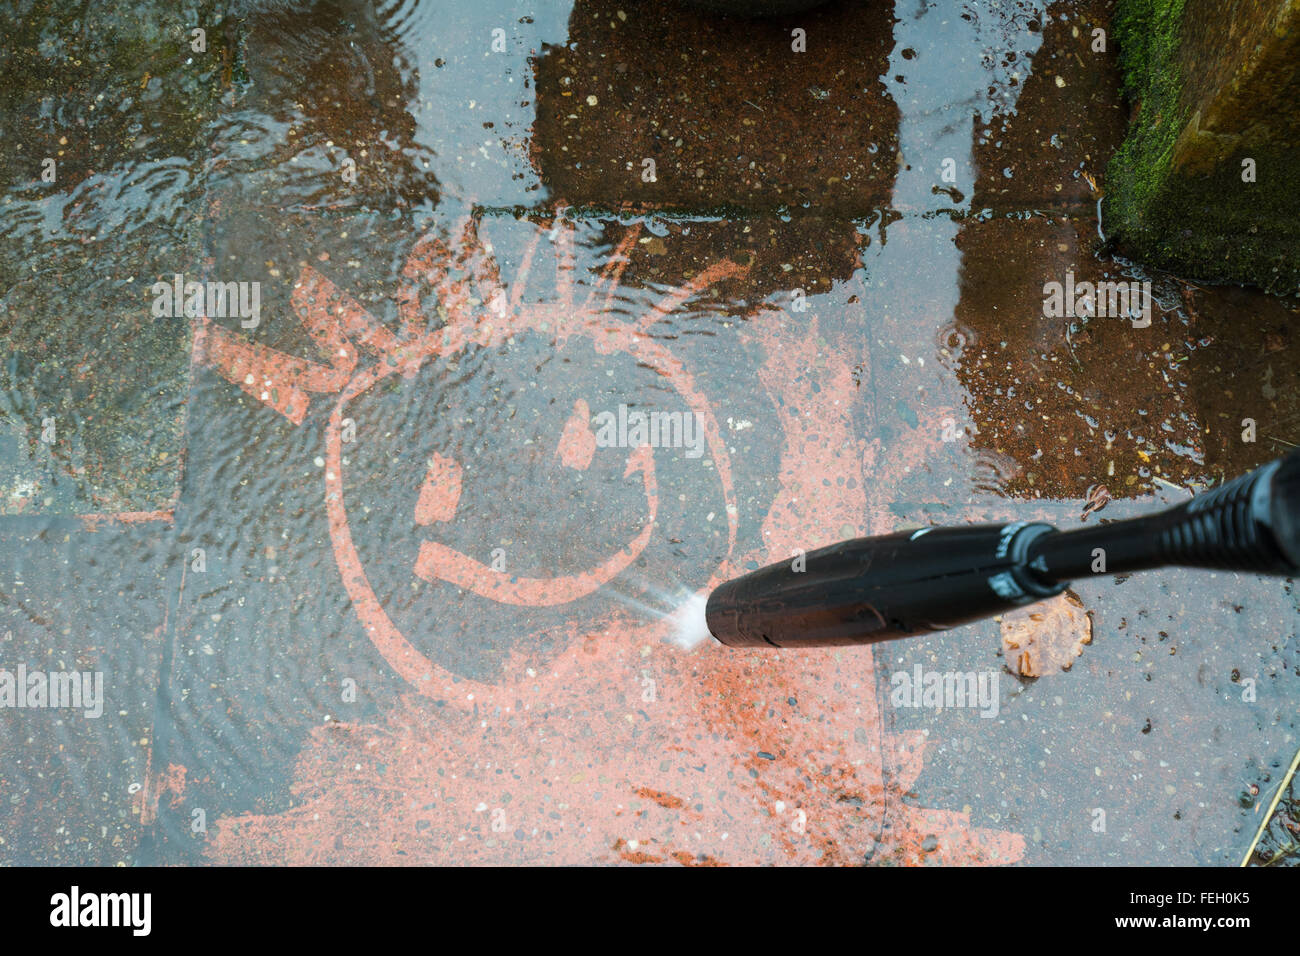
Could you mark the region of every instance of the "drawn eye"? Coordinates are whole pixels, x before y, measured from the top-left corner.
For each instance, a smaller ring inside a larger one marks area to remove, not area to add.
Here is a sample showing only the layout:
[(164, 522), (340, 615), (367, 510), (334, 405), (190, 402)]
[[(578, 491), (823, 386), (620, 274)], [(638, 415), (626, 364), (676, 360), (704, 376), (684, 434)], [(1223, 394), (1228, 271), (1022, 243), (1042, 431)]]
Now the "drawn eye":
[(455, 516), (462, 488), (462, 468), (457, 461), (435, 453), (429, 460), (428, 466), (415, 508), (415, 521), (422, 527), (438, 522), (450, 521)]
[(558, 443), (557, 453), (563, 465), (584, 472), (591, 463), (596, 447), (596, 437), (590, 426), (591, 415), (589, 407), (584, 399), (578, 399), (574, 405), (573, 411), (565, 425)]

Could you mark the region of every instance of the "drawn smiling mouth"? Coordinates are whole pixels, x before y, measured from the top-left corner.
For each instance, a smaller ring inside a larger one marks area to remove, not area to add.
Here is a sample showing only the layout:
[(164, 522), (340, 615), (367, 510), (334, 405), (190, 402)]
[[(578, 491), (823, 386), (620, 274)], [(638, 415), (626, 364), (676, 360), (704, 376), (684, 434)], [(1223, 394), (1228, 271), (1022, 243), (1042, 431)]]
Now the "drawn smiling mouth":
[[(589, 595), (622, 572), (644, 551), (650, 540), (657, 514), (658, 500), (653, 451), (649, 445), (640, 445), (629, 452), (624, 478), (640, 470), (648, 506), (648, 515), (640, 532), (622, 550), (595, 567), (578, 573), (548, 577), (516, 576), (491, 567), (441, 543), (426, 540), (421, 543), (413, 574), (427, 582), (444, 581), (482, 597), (517, 606), (553, 606), (567, 603)], [(416, 520), (421, 524), (450, 520), (454, 515), (460, 492), (459, 469), (452, 463), (435, 455), (416, 507)]]

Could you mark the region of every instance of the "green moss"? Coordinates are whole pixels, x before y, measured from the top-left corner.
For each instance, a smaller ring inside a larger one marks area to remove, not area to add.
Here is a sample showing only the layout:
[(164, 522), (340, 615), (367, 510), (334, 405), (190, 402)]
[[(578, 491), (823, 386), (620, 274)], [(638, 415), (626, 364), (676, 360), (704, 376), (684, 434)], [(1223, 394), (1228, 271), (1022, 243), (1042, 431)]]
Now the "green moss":
[(1151, 210), (1161, 185), (1167, 180), (1177, 135), (1187, 119), (1187, 109), (1179, 104), (1180, 75), (1178, 45), (1185, 0), (1129, 0), (1118, 7), (1114, 28), (1119, 48), (1125, 95), (1134, 103), (1137, 111), (1128, 136), (1110, 164), (1106, 210), (1110, 229), (1125, 235), (1143, 231), (1144, 214)]
[[(1284, 143), (1255, 143), (1217, 161), (1209, 172), (1195, 173), (1176, 166), (1180, 138), (1195, 112), (1186, 89), (1185, 21), (1207, 13), (1193, 6), (1195, 0), (1121, 0), (1115, 22), (1125, 92), (1135, 110), (1126, 141), (1109, 163), (1104, 229), (1126, 250), (1145, 262), (1203, 280), (1251, 283), (1272, 291), (1294, 292), (1300, 285), (1300, 256), (1295, 252), (1300, 235), (1300, 177)], [(1241, 160), (1248, 155), (1256, 163), (1258, 182), (1243, 185)]]

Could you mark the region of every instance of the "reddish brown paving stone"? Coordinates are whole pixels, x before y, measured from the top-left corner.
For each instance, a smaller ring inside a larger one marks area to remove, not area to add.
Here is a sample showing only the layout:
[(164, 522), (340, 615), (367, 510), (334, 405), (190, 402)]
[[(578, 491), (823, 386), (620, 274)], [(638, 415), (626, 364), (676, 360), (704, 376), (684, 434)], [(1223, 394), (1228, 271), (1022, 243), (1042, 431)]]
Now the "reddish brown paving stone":
[[(1004, 462), (1003, 485), (1015, 497), (1085, 497), (1092, 486), (1104, 483), (1112, 499), (1148, 493), (1161, 482), (1184, 486), (1243, 472), (1281, 453), (1297, 429), (1297, 367), (1269, 350), (1268, 339), (1294, 319), (1294, 306), (1286, 301), (1226, 288), (1190, 290), (1197, 306), (1189, 310), (1175, 280), (1094, 256), (1095, 228), (1090, 221), (1044, 216), (968, 223), (956, 240), (964, 259), (954, 337), (961, 341), (957, 377), (968, 392), (974, 446)], [(1069, 277), (1076, 283), (1153, 283), (1150, 327), (1138, 328), (1132, 319), (1114, 316), (1074, 317), (1045, 315), (1046, 283), (1066, 283)], [(1242, 441), (1247, 419), (1257, 423), (1254, 439)]]
[[(530, 146), (534, 163), (552, 194), (574, 204), (617, 208), (626, 203), (700, 211), (718, 208), (768, 211), (812, 202), (844, 219), (870, 214), (888, 202), (897, 163), (898, 109), (882, 83), (892, 46), (892, 6), (879, 0), (830, 6), (791, 17), (746, 22), (743, 31), (732, 21), (678, 7), (622, 7), (612, 0), (580, 0), (570, 16), (570, 45), (545, 48), (537, 62), (537, 117)], [(806, 32), (807, 53), (793, 52), (792, 30)], [(643, 180), (644, 160), (655, 162), (654, 181)]]

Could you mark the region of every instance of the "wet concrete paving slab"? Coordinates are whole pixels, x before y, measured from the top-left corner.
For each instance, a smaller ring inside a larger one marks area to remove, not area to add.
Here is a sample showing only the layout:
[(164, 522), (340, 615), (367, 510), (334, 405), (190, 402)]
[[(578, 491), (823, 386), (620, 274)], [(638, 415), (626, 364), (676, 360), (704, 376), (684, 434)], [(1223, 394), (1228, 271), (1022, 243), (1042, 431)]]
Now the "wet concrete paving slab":
[[(891, 731), (924, 734), (928, 766), (911, 794), (919, 803), (964, 809), (975, 825), (1004, 828), (1024, 835), (1026, 863), (1069, 862), (1085, 864), (1237, 865), (1261, 818), (1257, 795), (1281, 775), (1276, 756), (1294, 747), (1295, 594), (1292, 588), (1245, 577), (1172, 572), (1153, 587), (1136, 578), (1076, 586), (1092, 638), (1067, 672), (1057, 670), (1035, 679), (1018, 678), (1005, 656), (997, 621), (877, 651), (882, 681), (923, 669), (998, 674), (996, 704), (981, 710), (914, 707), (906, 698), (886, 713)], [(1045, 509), (1060, 526), (1069, 527), (1070, 515)]]
[(6, 701), (0, 728), (0, 786), (4, 794), (0, 815), (0, 860), (7, 864), (125, 865), (135, 860), (148, 819), (144, 801), (157, 769), (151, 765), (156, 698), (171, 584), (165, 534), (156, 523), (87, 522), (61, 518), (7, 519), (0, 523), (0, 628), (4, 653), (0, 698)]

